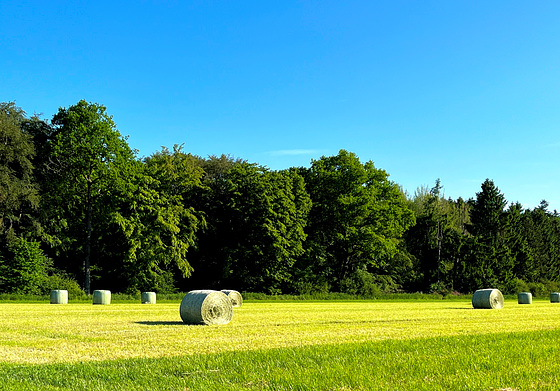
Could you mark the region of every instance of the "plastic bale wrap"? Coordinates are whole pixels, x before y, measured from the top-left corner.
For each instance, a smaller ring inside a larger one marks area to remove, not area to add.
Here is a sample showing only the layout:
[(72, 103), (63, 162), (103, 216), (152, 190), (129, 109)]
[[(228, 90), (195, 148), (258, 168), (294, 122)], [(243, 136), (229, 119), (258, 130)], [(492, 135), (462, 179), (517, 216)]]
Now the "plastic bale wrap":
[(234, 290), (221, 290), (221, 292), (222, 292), (228, 296), (232, 303), (233, 308), (234, 307), (241, 307), (243, 302), (243, 298), (241, 294), (238, 291)]
[(552, 292), (550, 296), (550, 302), (553, 303), (560, 303), (560, 293), (558, 292)]
[(111, 301), (111, 292), (108, 290), (95, 290), (93, 293), (93, 304), (105, 305), (109, 305)]
[(156, 304), (156, 293), (154, 292), (142, 292), (141, 295), (141, 303), (144, 304)]
[(66, 290), (51, 290), (50, 295), (50, 303), (53, 304), (68, 304), (68, 291)]
[(182, 300), (180, 306), (180, 315), (184, 323), (189, 324), (219, 325), (228, 324), (231, 320), (233, 316), (233, 309), (232, 302), (225, 293), (219, 291), (209, 290), (196, 290), (188, 292)]
[(520, 292), (522, 293), (518, 293), (518, 304), (532, 304), (532, 294), (529, 292)]
[(504, 299), (502, 293), (497, 289), (481, 289), (474, 292), (472, 299), (472, 306), (476, 309), (499, 309), (503, 308), (504, 303)]

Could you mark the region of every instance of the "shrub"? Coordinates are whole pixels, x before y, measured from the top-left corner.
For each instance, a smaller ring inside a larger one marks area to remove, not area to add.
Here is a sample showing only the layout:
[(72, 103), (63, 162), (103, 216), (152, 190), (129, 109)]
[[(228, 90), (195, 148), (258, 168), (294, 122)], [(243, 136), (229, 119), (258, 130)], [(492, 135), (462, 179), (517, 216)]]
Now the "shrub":
[(400, 291), (400, 287), (391, 276), (387, 275), (373, 275), (373, 279), (375, 283), (381, 290), (383, 294), (392, 293), (396, 293)]
[(140, 293), (144, 291), (151, 291), (159, 293), (168, 294), (176, 293), (179, 290), (175, 287), (175, 283), (173, 273), (169, 271), (162, 270), (158, 268), (157, 270), (148, 270), (136, 273), (129, 283), (128, 286), (124, 287), (123, 293), (127, 295), (136, 296), (140, 297)]
[(302, 279), (293, 283), (293, 289), (297, 295), (308, 295), (323, 294), (327, 294), (330, 290), (330, 285), (326, 282), (322, 282), (314, 281), (307, 279)]
[(444, 296), (451, 294), (452, 290), (445, 285), (445, 283), (441, 282), (432, 283), (430, 286), (430, 293), (432, 294), (436, 294)]
[(16, 237), (7, 247), (7, 254), (4, 258), (0, 258), (0, 290), (7, 293), (26, 294), (42, 294), (41, 287), (41, 283), (47, 276), (47, 270), (51, 263), (50, 259), (46, 257), (40, 247), (40, 243), (36, 241), (30, 240), (20, 237)]
[(76, 281), (70, 277), (65, 275), (59, 274), (54, 274), (50, 276), (45, 276), (44, 278), (40, 279), (38, 289), (41, 294), (49, 294), (51, 290), (59, 289), (68, 291), (68, 299), (75, 299), (82, 298), (86, 296), (84, 292)]
[(523, 292), (530, 292), (530, 289), (528, 284), (524, 281), (518, 278), (512, 278), (503, 288), (504, 292), (508, 294), (515, 294)]
[(383, 293), (393, 293), (398, 291), (398, 286), (390, 276), (382, 275), (375, 275), (362, 269), (358, 269), (348, 278), (342, 280), (340, 286), (341, 288), (341, 292), (353, 295), (359, 295), (369, 297), (373, 297), (378, 296)]
[(528, 287), (531, 294), (535, 297), (546, 297), (550, 294), (544, 284), (539, 282), (533, 282), (528, 284)]
[(549, 294), (553, 292), (560, 292), (560, 282), (555, 281), (551, 281), (547, 280), (548, 281), (543, 281), (543, 285), (544, 285), (547, 292)]

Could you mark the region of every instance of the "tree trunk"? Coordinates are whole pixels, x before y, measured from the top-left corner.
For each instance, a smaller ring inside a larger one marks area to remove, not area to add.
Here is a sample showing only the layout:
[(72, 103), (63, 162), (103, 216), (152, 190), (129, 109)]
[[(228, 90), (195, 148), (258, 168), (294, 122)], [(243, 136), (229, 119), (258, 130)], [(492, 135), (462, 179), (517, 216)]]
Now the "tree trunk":
[(437, 238), (438, 253), (437, 258), (437, 281), (439, 284), (441, 277), (440, 273), (441, 265), (441, 257), (442, 245), (443, 235), (441, 227), (441, 223), (439, 220), (437, 223), (437, 234), (436, 232)]
[(91, 293), (90, 284), (90, 280), (91, 276), (90, 269), (91, 246), (92, 226), (92, 216), (91, 193), (91, 182), (88, 182), (88, 195), (86, 209), (86, 252), (84, 262), (84, 289), (86, 294), (88, 295)]

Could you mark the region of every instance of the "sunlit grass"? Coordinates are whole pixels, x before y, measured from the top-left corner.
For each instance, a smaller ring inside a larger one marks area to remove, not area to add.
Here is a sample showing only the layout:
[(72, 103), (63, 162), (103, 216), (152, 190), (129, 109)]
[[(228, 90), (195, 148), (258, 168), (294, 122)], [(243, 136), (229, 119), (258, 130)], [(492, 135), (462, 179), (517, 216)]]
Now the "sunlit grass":
[(243, 352), (235, 351), (221, 353), (147, 359), (143, 358), (75, 363), (61, 363), (36, 365), (0, 363), (0, 389), (29, 391), (34, 390), (83, 391), (108, 390), (177, 390), (182, 391), (231, 390), (328, 390), (332, 391), (365, 390), (458, 390), (489, 391), (558, 390), (560, 383), (560, 363), (554, 358), (558, 356), (557, 342), (560, 337), (560, 330), (511, 333), (501, 333), (354, 343), (247, 351)]
[(507, 301), (503, 310), (473, 310), (469, 301), (413, 302), (250, 302), (235, 310), (232, 322), (224, 326), (189, 326), (182, 323), (179, 314), (179, 302), (150, 305), (124, 303), (105, 306), (95, 306), (89, 303), (73, 303), (66, 305), (52, 305), (44, 303), (0, 303), (0, 362), (16, 364), (70, 363), (140, 358), (178, 357), (227, 352), (236, 352), (321, 345), (332, 345), (363, 342), (397, 341), (426, 338), (551, 330), (560, 329), (560, 305), (538, 300), (531, 305), (519, 305), (513, 301)]
[(0, 389), (18, 390), (177, 390), (181, 391), (216, 390), (475, 390), (495, 391), (560, 390), (560, 365), (556, 359), (560, 351), (560, 305), (537, 300), (531, 305), (518, 305), (516, 301), (508, 300), (503, 310), (473, 310), (469, 301), (443, 301), (375, 302), (249, 302), (235, 310), (233, 321), (226, 326), (187, 326), (180, 321), (179, 302), (168, 302), (151, 305), (116, 303), (106, 306), (95, 306), (89, 303), (73, 303), (66, 305), (52, 305), (45, 303), (0, 303)]

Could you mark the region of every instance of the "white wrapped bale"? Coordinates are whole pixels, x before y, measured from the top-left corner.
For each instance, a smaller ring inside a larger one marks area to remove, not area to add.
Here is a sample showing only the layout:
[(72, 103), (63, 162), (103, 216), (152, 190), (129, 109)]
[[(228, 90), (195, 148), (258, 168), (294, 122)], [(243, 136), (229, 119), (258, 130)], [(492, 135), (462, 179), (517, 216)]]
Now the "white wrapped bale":
[(231, 301), (233, 307), (241, 307), (243, 302), (243, 300), (242, 296), (238, 291), (234, 290), (220, 290), (225, 294), (226, 294)]
[(156, 304), (156, 293), (154, 292), (142, 292), (141, 295), (141, 303), (144, 304)]
[(223, 292), (210, 290), (197, 290), (188, 292), (182, 300), (180, 306), (180, 315), (184, 323), (189, 324), (220, 325), (227, 324), (231, 321), (233, 314), (233, 308), (231, 300)]
[(93, 304), (105, 305), (109, 305), (111, 301), (111, 292), (108, 290), (95, 290), (93, 293)]
[(504, 303), (504, 299), (502, 293), (497, 289), (481, 289), (476, 291), (473, 295), (472, 300), (472, 304), (475, 309), (499, 309), (503, 308)]
[(529, 292), (522, 292), (518, 294), (518, 304), (532, 304), (532, 294)]
[(50, 297), (50, 303), (53, 304), (68, 304), (68, 291), (66, 290), (51, 290)]
[(550, 296), (550, 302), (553, 303), (560, 303), (560, 293), (558, 292), (552, 292)]

